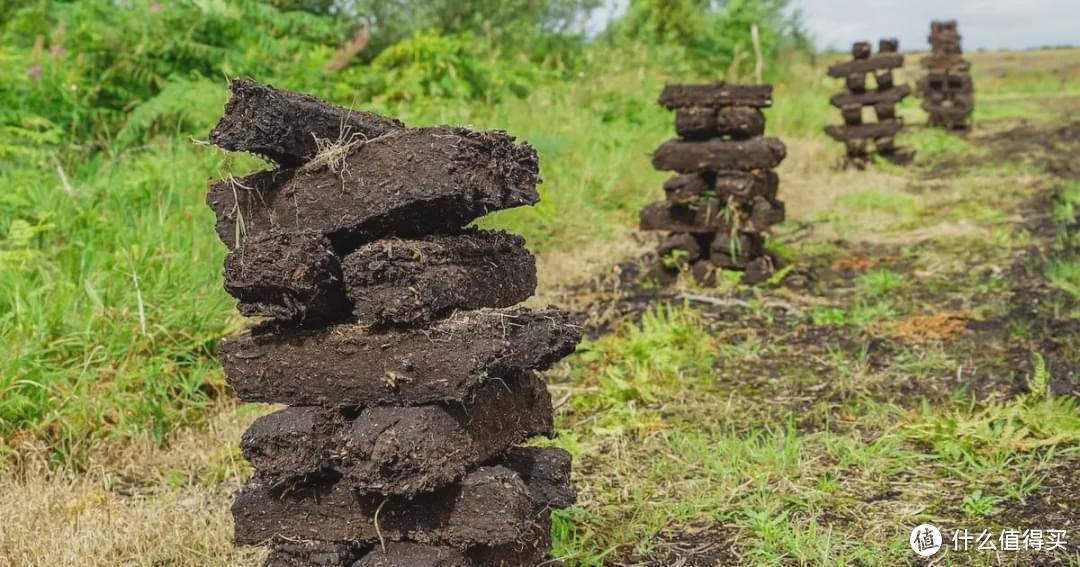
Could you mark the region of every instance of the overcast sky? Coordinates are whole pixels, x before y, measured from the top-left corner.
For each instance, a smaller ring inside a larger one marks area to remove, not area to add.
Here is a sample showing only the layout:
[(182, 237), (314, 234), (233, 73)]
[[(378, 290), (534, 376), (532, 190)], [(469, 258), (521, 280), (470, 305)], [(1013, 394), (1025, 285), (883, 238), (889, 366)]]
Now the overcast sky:
[[(805, 23), (813, 35), (819, 48), (824, 49), (831, 47), (846, 51), (854, 41), (870, 41), (875, 45), (881, 37), (898, 37), (903, 49), (921, 50), (929, 48), (927, 40), (930, 22), (935, 19), (958, 19), (964, 50), (989, 49), (1018, 49), (1048, 45), (1080, 45), (1080, 0), (792, 0), (802, 11)], [(587, 26), (590, 31), (599, 32), (609, 19), (624, 12), (629, 0), (602, 0), (603, 7), (592, 14)]]
[(898, 37), (902, 49), (926, 49), (930, 21), (936, 19), (957, 19), (964, 49), (970, 51), (980, 48), (996, 49), (1005, 48), (1017, 49), (1047, 45), (1080, 45), (1080, 0), (796, 0), (803, 13), (805, 22), (820, 48), (832, 47), (847, 50), (853, 41), (866, 40), (874, 42), (881, 37)]

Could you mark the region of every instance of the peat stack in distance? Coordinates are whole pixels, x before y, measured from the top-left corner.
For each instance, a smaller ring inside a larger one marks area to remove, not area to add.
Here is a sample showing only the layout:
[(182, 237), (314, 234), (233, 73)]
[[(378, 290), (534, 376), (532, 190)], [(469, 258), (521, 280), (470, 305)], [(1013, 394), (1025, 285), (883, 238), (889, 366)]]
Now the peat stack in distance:
[(276, 163), (279, 168), (212, 183), (206, 202), (217, 216), (218, 234), (230, 250), (225, 261), (225, 285), (243, 314), (266, 319), (251, 329), (223, 340), (218, 349), (229, 383), (243, 401), (285, 404), (289, 407), (259, 418), (243, 436), (242, 449), (255, 477), (238, 493), (233, 506), (236, 544), (270, 546), (267, 566), (519, 567), (544, 562), (550, 547), (550, 510), (573, 504), (569, 455), (560, 449), (521, 447), (530, 437), (553, 435), (551, 398), (539, 373), (573, 351), (581, 334), (564, 313), (512, 307), (535, 293), (535, 260), (519, 236), (464, 227), (490, 211), (537, 203), (538, 163), (534, 150), (503, 133), (444, 127), (410, 129), (395, 120), (329, 105), (317, 99), (244, 80), (232, 83), (232, 97), (210, 140), (226, 150), (256, 153)]
[(921, 63), (926, 72), (919, 84), (919, 91), (922, 98), (922, 108), (929, 113), (929, 125), (949, 129), (966, 129), (970, 127), (970, 121), (974, 108), (974, 89), (970, 71), (970, 63), (962, 57), (961, 37), (957, 29), (957, 21), (932, 21), (929, 39), (931, 46), (931, 54), (922, 59)]
[[(852, 48), (852, 60), (837, 63), (830, 66), (827, 72), (830, 77), (845, 79), (845, 90), (830, 99), (831, 104), (840, 109), (844, 123), (840, 126), (828, 126), (824, 129), (828, 135), (846, 146), (846, 164), (863, 167), (870, 158), (869, 145), (871, 141), (878, 155), (895, 163), (909, 163), (914, 156), (913, 149), (895, 147), (895, 137), (902, 129), (903, 123), (896, 113), (896, 104), (911, 94), (910, 86), (895, 84), (893, 70), (903, 67), (904, 61), (903, 55), (898, 52), (898, 39), (881, 39), (878, 54), (872, 54), (871, 44), (857, 41)], [(864, 107), (873, 107), (877, 122), (863, 123)], [(867, 90), (867, 77), (871, 73), (874, 77), (874, 89)]]
[(744, 271), (743, 282), (754, 283), (767, 279), (777, 267), (777, 259), (764, 249), (765, 236), (770, 226), (784, 220), (784, 203), (777, 198), (779, 179), (774, 170), (786, 156), (785, 145), (778, 139), (764, 137), (765, 119), (762, 109), (772, 105), (772, 87), (768, 85), (743, 85), (717, 83), (704, 85), (667, 85), (661, 94), (658, 103), (676, 112), (675, 127), (679, 138), (665, 142), (655, 151), (652, 161), (655, 168), (677, 173), (664, 184), (666, 199), (648, 206), (640, 214), (641, 229), (668, 232), (658, 251), (662, 270), (672, 274), (688, 267), (699, 283), (714, 285), (719, 270)]

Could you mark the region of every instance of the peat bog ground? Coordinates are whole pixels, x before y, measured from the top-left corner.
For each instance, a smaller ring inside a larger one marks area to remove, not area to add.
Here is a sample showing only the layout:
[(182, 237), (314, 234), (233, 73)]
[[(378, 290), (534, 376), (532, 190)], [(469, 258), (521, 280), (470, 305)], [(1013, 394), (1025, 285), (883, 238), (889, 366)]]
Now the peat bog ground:
[[(876, 165), (864, 171), (838, 171), (841, 146), (799, 129), (792, 114), (777, 117), (790, 156), (779, 171), (789, 217), (770, 245), (789, 265), (764, 286), (697, 287), (689, 276), (663, 287), (644, 280), (650, 242), (627, 223), (602, 230), (610, 239), (540, 253), (541, 294), (533, 304), (552, 303), (584, 314), (588, 338), (574, 355), (548, 373), (559, 435), (552, 443), (572, 452), (579, 503), (555, 516), (555, 556), (572, 565), (913, 564), (907, 533), (917, 524), (930, 521), (946, 530), (1061, 529), (1080, 541), (1080, 313), (1080, 163), (1080, 92), (1067, 55), (1050, 52), (973, 55), (979, 99), (975, 130), (957, 137), (924, 128), (914, 102), (900, 111), (912, 128), (898, 141), (920, 152), (912, 166)], [(251, 474), (238, 449), (240, 433), (268, 407), (237, 404), (224, 397), (205, 426), (178, 429), (162, 444), (137, 439), (104, 447), (78, 469), (58, 467), (33, 451), (19, 452), (0, 485), (0, 564), (227, 565), (255, 563), (260, 551), (231, 546), (230, 494)], [(1080, 564), (1080, 547), (1073, 541), (1068, 551), (1034, 556), (1013, 552), (943, 552), (936, 564), (978, 565), (1028, 563)], [(788, 113), (801, 98), (780, 86), (775, 112)]]

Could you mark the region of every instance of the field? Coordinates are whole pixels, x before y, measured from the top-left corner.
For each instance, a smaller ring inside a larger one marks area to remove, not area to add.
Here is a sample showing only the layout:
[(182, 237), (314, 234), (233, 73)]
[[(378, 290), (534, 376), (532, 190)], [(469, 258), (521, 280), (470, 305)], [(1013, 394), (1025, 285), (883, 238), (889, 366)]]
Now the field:
[[(791, 264), (767, 285), (697, 288), (688, 279), (661, 289), (637, 278), (652, 240), (636, 230), (636, 210), (659, 197), (664, 174), (652, 170), (647, 155), (671, 133), (672, 117), (653, 102), (664, 81), (703, 78), (684, 68), (660, 72), (633, 59), (595, 62), (605, 74), (538, 89), (523, 97), (467, 106), (439, 100), (398, 113), (410, 125), (446, 123), (505, 129), (534, 145), (541, 155), (544, 202), (535, 209), (499, 213), (483, 222), (525, 234), (538, 257), (542, 280), (536, 305), (552, 304), (584, 314), (588, 338), (574, 355), (547, 374), (559, 406), (556, 444), (574, 454), (579, 503), (557, 515), (554, 556), (572, 565), (911, 564), (910, 528), (928, 521), (947, 531), (1063, 530), (1080, 542), (1080, 163), (1080, 53), (1070, 50), (972, 54), (977, 92), (976, 128), (960, 136), (921, 128), (925, 116), (912, 99), (901, 110), (911, 127), (900, 141), (918, 149), (914, 166), (839, 170), (840, 148), (819, 131), (840, 116), (824, 102), (841, 85), (824, 77), (824, 61), (792, 55), (777, 62), (775, 107), (769, 111), (769, 132), (784, 139), (789, 154), (779, 173), (788, 216), (770, 245)], [(0, 198), (22, 221), (8, 223), (0, 255), (5, 351), (0, 447), (6, 458), (0, 477), (0, 565), (252, 565), (261, 552), (231, 546), (230, 494), (251, 474), (237, 449), (240, 433), (269, 407), (238, 404), (231, 398), (212, 354), (216, 340), (244, 326), (220, 285), (221, 248), (202, 200), (206, 179), (256, 168), (254, 158), (233, 158), (179, 135), (84, 162), (0, 171), (2, 185), (18, 188)], [(947, 551), (941, 564), (1049, 563), (1080, 565), (1080, 546), (1050, 553)]]

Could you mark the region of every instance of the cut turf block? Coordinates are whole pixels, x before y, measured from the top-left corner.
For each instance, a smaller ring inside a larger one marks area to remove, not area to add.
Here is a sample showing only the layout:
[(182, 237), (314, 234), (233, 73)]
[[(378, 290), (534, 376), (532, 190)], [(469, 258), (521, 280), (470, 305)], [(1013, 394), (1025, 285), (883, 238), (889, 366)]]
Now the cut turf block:
[(517, 472), (524, 480), (534, 504), (539, 507), (545, 506), (549, 508), (560, 509), (569, 507), (576, 503), (576, 493), (571, 482), (572, 459), (570, 454), (562, 449), (533, 447), (515, 447), (497, 461)]
[(652, 162), (656, 169), (676, 171), (680, 173), (690, 173), (711, 170), (733, 170), (748, 171), (760, 169), (770, 169), (779, 165), (786, 155), (786, 148), (779, 139), (758, 137), (743, 141), (730, 141), (715, 139), (700, 142), (676, 140), (668, 140), (655, 151)]
[(516, 473), (503, 466), (479, 468), (465, 477), (461, 483), (411, 499), (358, 494), (341, 483), (328, 486), (296, 487), (279, 493), (265, 480), (255, 478), (239, 491), (232, 508), (235, 522), (235, 541), (239, 544), (256, 545), (278, 540), (307, 539), (364, 543), (379, 541), (411, 541), (464, 548), (480, 545), (495, 546), (532, 539), (536, 512), (524, 483)]
[(489, 212), (537, 203), (538, 161), (534, 149), (526, 144), (514, 144), (514, 138), (502, 132), (478, 132), (467, 129), (446, 126), (393, 132), (365, 143), (359, 143), (333, 160), (318, 160), (298, 169), (277, 174), (261, 172), (246, 177), (215, 182), (211, 187), (206, 201), (216, 215), (218, 236), (232, 249), (238, 234), (247, 239), (273, 230), (318, 232), (327, 235), (340, 252), (346, 252), (367, 241), (387, 236), (413, 236), (457, 230)]
[(447, 547), (410, 543), (388, 543), (384, 549), (378, 545), (351, 567), (523, 567), (543, 564), (550, 546), (550, 518), (542, 517), (537, 520), (540, 533), (532, 542), (521, 542), (495, 547), (476, 547), (465, 550), (458, 550)]
[(382, 548), (377, 546), (351, 567), (475, 567), (475, 563), (462, 551), (454, 548), (408, 543), (391, 543)]
[(666, 201), (652, 204), (643, 209), (640, 214), (640, 225), (642, 230), (659, 230), (695, 234), (702, 234), (730, 230), (732, 225), (729, 212), (725, 210), (725, 206), (716, 199), (703, 199), (691, 206), (687, 205), (676, 205)]
[(570, 323), (567, 315), (557, 311), (485, 310), (462, 311), (422, 329), (406, 329), (370, 332), (360, 325), (341, 325), (315, 330), (266, 327), (223, 339), (218, 350), (228, 381), (243, 401), (342, 407), (381, 405), (421, 405), (441, 401), (463, 401), (484, 380), (511, 376), (531, 370), (543, 370), (573, 351), (580, 338), (580, 328)]
[(694, 235), (682, 233), (675, 233), (665, 237), (657, 249), (657, 253), (660, 258), (669, 258), (669, 261), (681, 265), (689, 264), (701, 257), (702, 253), (701, 246), (697, 239)]
[(726, 136), (738, 139), (744, 139), (764, 134), (765, 120), (763, 113), (757, 108), (741, 106), (742, 107), (726, 107), (718, 109), (695, 107), (676, 110), (675, 128), (678, 135), (684, 139), (697, 140)]
[(722, 82), (708, 85), (666, 85), (658, 100), (659, 104), (669, 109), (673, 109), (693, 107), (716, 108), (727, 106), (746, 106), (758, 108), (768, 107), (772, 105), (772, 87), (768, 85), (743, 85), (727, 84)]
[(830, 103), (834, 106), (838, 108), (857, 106), (872, 106), (881, 103), (890, 103), (895, 104), (911, 94), (911, 87), (907, 85), (899, 85), (889, 89), (881, 90), (869, 91), (861, 93), (843, 93), (835, 95), (830, 98)]
[(311, 322), (340, 319), (349, 312), (340, 262), (328, 239), (317, 233), (281, 233), (273, 232), (248, 240), (227, 255), (224, 268), (225, 290), (239, 301), (238, 308), (241, 314), (251, 317), (267, 317), (282, 320)]
[(743, 171), (726, 171), (683, 174), (670, 178), (664, 185), (667, 200), (675, 204), (689, 205), (710, 192), (723, 203), (731, 199), (741, 203), (750, 203), (756, 197), (776, 198), (779, 181), (778, 175), (773, 170), (760, 170), (751, 172)]
[(904, 64), (904, 56), (898, 53), (880, 53), (863, 59), (857, 59), (836, 63), (829, 66), (827, 72), (828, 76), (836, 78), (846, 78), (852, 74), (864, 75), (871, 72), (901, 68)]
[(210, 133), (210, 142), (226, 150), (248, 152), (262, 156), (285, 167), (299, 166), (315, 157), (320, 151), (319, 140), (332, 143), (349, 142), (357, 139), (369, 140), (404, 127), (399, 121), (367, 112), (357, 112), (326, 103), (314, 97), (280, 90), (248, 79), (238, 79), (230, 84), (231, 95), (222, 118)]
[(782, 223), (785, 220), (786, 212), (784, 203), (780, 201), (774, 201), (764, 197), (755, 197), (752, 203), (750, 214), (750, 223), (756, 230), (763, 231), (767, 231), (770, 226)]
[(932, 71), (925, 76), (921, 81), (923, 90), (929, 92), (960, 93), (969, 93), (973, 91), (973, 83), (970, 75), (965, 73), (943, 72)]
[(740, 281), (747, 284), (756, 284), (767, 280), (775, 271), (777, 266), (771, 255), (765, 254), (752, 259), (733, 259), (727, 255), (718, 253), (709, 259), (696, 262), (691, 269), (692, 274), (697, 281), (703, 285), (715, 285), (720, 271), (725, 270), (736, 270), (744, 272)]
[(716, 133), (721, 136), (731, 136), (738, 139), (760, 136), (764, 134), (765, 126), (765, 117), (761, 110), (752, 107), (737, 106), (733, 107), (725, 107), (717, 110), (716, 123)]
[(375, 325), (416, 323), (430, 321), (456, 309), (497, 308), (510, 306), (525, 300), (535, 292), (537, 282), (535, 260), (525, 247), (524, 238), (503, 232), (469, 231), (462, 234), (424, 237), (419, 239), (383, 239), (363, 245), (345, 258), (343, 267), (348, 297), (352, 302), (354, 315), (359, 322)]
[[(234, 539), (239, 544), (260, 544), (278, 541), (312, 540), (361, 544), (404, 541), (463, 549), (478, 547), (497, 548), (523, 542), (533, 542), (547, 538), (543, 519), (550, 507), (562, 506), (568, 500), (563, 497), (564, 488), (541, 485), (558, 476), (557, 482), (563, 482), (562, 476), (530, 471), (526, 467), (537, 467), (544, 459), (533, 458), (478, 468), (453, 485), (411, 498), (360, 494), (341, 484), (277, 487), (257, 476), (241, 489), (232, 508), (235, 527)], [(569, 457), (559, 449), (547, 448), (541, 450)], [(537, 501), (549, 494), (554, 501)]]
[(717, 233), (710, 245), (710, 258), (722, 257), (726, 261), (713, 263), (726, 268), (741, 267), (749, 260), (759, 256), (764, 252), (764, 238), (758, 233), (737, 232), (733, 233)]
[(714, 191), (717, 198), (723, 202), (732, 199), (741, 203), (750, 203), (757, 197), (775, 198), (778, 190), (779, 176), (772, 170), (750, 172), (732, 171), (716, 172), (714, 184)]
[(856, 125), (828, 126), (824, 129), (828, 135), (834, 139), (840, 141), (845, 141), (853, 139), (868, 139), (890, 137), (894, 136), (903, 128), (903, 123), (898, 120), (889, 121)]
[(932, 58), (928, 57), (921, 60), (921, 66), (926, 69), (941, 70), (947, 70), (951, 72), (970, 72), (971, 62), (965, 59), (961, 54), (946, 54)]
[(667, 180), (663, 186), (668, 201), (682, 204), (691, 202), (707, 191), (712, 189), (712, 183), (705, 174), (699, 173), (691, 173), (677, 175)]
[(544, 383), (532, 373), (518, 377), (502, 380), (491, 380), (479, 386), (466, 402), (415, 407), (374, 407), (363, 410), (354, 418), (335, 410), (312, 407), (294, 406), (259, 418), (244, 435), (241, 445), (245, 456), (259, 476), (280, 482), (330, 474), (358, 491), (392, 495), (413, 495), (434, 490), (457, 480), (474, 468), (533, 436), (553, 434), (551, 400)]
[(686, 139), (705, 139), (716, 135), (717, 121), (717, 113), (715, 108), (690, 107), (677, 110), (675, 121), (675, 128), (678, 135)]
[(314, 541), (300, 541), (298, 542), (283, 542), (275, 545), (266, 558), (263, 567), (352, 567), (365, 554), (366, 548), (348, 543), (333, 543)]

